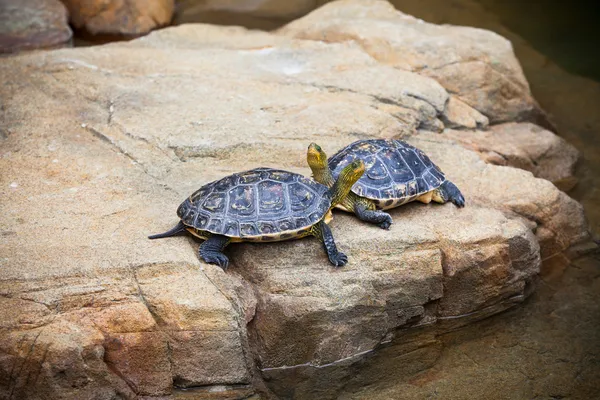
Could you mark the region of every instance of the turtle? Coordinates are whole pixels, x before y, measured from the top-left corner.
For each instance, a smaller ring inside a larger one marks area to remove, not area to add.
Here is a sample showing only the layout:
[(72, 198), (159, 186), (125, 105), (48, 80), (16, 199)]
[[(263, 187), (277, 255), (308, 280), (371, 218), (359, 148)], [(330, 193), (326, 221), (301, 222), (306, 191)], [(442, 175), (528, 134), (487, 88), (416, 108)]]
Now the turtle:
[(309, 147), (307, 159), (315, 180), (330, 187), (344, 167), (358, 159), (364, 160), (366, 171), (353, 186), (351, 192), (336, 206), (346, 211), (355, 213), (359, 219), (375, 224), (384, 229), (388, 229), (393, 222), (391, 216), (382, 210), (390, 209), (412, 201), (445, 203), (449, 201), (459, 208), (465, 207), (465, 199), (460, 191), (429, 158), (423, 151), (401, 140), (393, 139), (369, 139), (354, 142), (339, 151), (328, 160), (323, 150), (314, 142)]
[(186, 231), (197, 237), (206, 240), (199, 246), (199, 257), (207, 263), (215, 264), (224, 269), (228, 268), (229, 258), (222, 252), (228, 244), (234, 242), (271, 242), (287, 240), (313, 235), (322, 241), (330, 262), (337, 267), (347, 264), (347, 255), (338, 251), (331, 231), (327, 224), (332, 220), (331, 209), (347, 196), (352, 186), (364, 172), (364, 163), (360, 160), (356, 160), (340, 171), (338, 179), (329, 187), (296, 173), (265, 167), (234, 174), (204, 185), (183, 201), (176, 211), (180, 221), (175, 227), (164, 233), (149, 236), (149, 240), (173, 236)]

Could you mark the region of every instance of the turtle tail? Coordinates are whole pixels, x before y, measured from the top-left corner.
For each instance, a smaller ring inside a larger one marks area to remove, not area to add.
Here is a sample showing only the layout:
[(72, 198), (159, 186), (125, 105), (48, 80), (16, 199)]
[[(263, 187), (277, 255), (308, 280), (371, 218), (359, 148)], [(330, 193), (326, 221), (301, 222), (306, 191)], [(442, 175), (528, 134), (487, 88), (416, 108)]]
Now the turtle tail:
[(180, 220), (179, 222), (175, 227), (170, 230), (166, 232), (149, 236), (148, 235), (148, 239), (153, 239), (164, 238), (174, 236), (179, 233), (182, 232), (186, 231), (186, 227)]

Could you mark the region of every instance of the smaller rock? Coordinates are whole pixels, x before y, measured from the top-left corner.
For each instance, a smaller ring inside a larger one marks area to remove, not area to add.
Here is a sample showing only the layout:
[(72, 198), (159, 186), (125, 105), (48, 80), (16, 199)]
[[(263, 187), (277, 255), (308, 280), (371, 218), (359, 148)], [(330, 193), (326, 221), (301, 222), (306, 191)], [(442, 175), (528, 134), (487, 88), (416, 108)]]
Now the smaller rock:
[(68, 15), (65, 6), (58, 0), (24, 0), (18, 1), (0, 0), (0, 53), (9, 53), (21, 50), (53, 47), (68, 43), (72, 36), (72, 32), (68, 25)]
[(143, 1), (139, 0), (109, 0), (105, 1), (97, 0), (88, 1), (76, 0), (62, 0), (69, 10), (72, 24), (79, 29), (84, 29), (93, 34), (126, 35), (142, 35), (158, 27), (166, 25), (171, 21), (174, 10), (174, 0)]
[(488, 118), (459, 99), (455, 96), (450, 96), (446, 105), (445, 111), (442, 117), (446, 127), (451, 128), (465, 128), (469, 129), (484, 128), (488, 126), (489, 122)]
[(575, 168), (580, 156), (577, 150), (563, 139), (551, 132), (531, 123), (507, 123), (493, 126), (489, 131), (466, 131), (448, 130), (444, 131), (444, 135), (460, 143), (467, 148), (477, 151), (483, 160), (492, 164), (510, 166), (530, 171), (537, 177), (552, 181), (560, 190), (567, 191), (573, 188), (577, 182), (575, 175)]

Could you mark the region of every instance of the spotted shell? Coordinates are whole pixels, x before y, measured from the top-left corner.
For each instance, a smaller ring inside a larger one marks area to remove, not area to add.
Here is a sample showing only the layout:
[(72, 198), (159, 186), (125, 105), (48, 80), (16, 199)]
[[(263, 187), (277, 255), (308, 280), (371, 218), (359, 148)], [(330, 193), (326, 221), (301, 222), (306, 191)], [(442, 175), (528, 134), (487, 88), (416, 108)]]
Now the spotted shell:
[(357, 158), (362, 159), (365, 164), (365, 174), (352, 186), (352, 192), (360, 196), (373, 200), (383, 208), (389, 208), (415, 200), (421, 196), (438, 188), (446, 179), (442, 171), (420, 150), (401, 140), (385, 139), (373, 139), (356, 141), (339, 151), (329, 159), (329, 165), (336, 180), (343, 168)]
[(231, 175), (205, 185), (195, 192), (180, 205), (177, 211), (178, 216), (187, 227), (200, 231), (205, 231), (234, 238), (269, 240), (279, 240), (296, 236), (322, 219), (330, 211), (331, 201), (327, 186), (298, 174), (269, 168), (259, 168)]

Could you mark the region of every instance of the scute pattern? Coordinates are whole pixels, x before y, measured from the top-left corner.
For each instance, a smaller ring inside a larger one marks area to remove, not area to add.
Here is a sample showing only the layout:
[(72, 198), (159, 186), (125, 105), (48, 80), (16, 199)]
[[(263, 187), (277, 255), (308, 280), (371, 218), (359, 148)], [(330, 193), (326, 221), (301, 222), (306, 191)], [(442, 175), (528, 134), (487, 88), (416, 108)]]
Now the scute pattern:
[(307, 228), (322, 219), (330, 207), (331, 203), (327, 187), (298, 174), (269, 168), (260, 168), (232, 175), (210, 183), (195, 192), (179, 206), (177, 212), (183, 223), (190, 227), (232, 237), (260, 236), (264, 240), (275, 237), (279, 237), (281, 232), (288, 234), (293, 231)]
[(437, 166), (420, 150), (403, 141), (390, 139), (374, 139), (357, 141), (341, 150), (329, 159), (329, 165), (336, 179), (343, 168), (357, 158), (363, 159), (366, 169), (364, 174), (352, 188), (353, 192), (360, 196), (379, 201), (393, 200), (395, 204), (408, 201), (437, 188), (445, 181), (445, 176)]

